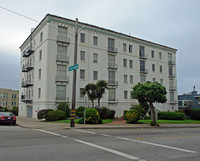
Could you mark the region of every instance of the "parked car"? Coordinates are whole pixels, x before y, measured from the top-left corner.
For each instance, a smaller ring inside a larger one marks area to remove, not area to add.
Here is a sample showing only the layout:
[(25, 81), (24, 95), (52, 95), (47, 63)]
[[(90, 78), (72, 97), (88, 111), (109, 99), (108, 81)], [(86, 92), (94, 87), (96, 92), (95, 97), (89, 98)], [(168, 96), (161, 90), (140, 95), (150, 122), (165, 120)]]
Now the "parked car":
[(16, 125), (16, 117), (13, 113), (9, 112), (0, 112), (0, 124), (11, 124)]

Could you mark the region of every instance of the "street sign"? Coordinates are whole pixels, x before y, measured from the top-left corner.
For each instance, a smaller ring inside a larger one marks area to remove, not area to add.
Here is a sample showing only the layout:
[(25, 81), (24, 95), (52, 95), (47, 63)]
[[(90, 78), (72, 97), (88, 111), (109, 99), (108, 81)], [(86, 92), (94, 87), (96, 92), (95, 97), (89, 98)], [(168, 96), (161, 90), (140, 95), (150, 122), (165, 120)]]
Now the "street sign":
[(68, 71), (70, 71), (75, 70), (79, 68), (79, 64), (75, 64), (75, 65), (68, 67)]

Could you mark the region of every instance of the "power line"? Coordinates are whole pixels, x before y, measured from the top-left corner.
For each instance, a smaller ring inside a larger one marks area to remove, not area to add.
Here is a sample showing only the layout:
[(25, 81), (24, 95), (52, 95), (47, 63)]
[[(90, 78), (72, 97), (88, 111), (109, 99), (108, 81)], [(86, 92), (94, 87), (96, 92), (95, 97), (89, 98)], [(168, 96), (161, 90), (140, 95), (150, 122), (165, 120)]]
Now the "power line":
[(0, 8), (15, 14), (22, 17), (26, 18), (35, 22), (39, 23), (40, 22), (34, 19), (21, 14), (11, 10), (4, 7), (0, 6)]

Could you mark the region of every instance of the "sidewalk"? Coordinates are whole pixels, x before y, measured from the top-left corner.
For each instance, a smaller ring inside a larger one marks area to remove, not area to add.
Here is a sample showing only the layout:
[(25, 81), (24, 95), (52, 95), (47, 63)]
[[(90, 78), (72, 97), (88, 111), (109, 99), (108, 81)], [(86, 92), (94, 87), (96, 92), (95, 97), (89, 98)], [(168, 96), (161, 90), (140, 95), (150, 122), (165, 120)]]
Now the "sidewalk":
[[(87, 125), (81, 124), (77, 124), (76, 123), (75, 128), (86, 129), (125, 129), (144, 128), (200, 128), (200, 124), (160, 124), (160, 126), (158, 127), (153, 127), (148, 124), (128, 124), (123, 120), (119, 119), (121, 120), (116, 120), (111, 123), (103, 124), (92, 125), (86, 124)], [(22, 127), (28, 128), (41, 129), (50, 130), (52, 129), (57, 130), (70, 129), (70, 124), (68, 123), (53, 123), (47, 122), (32, 118), (27, 118), (19, 116), (17, 118), (17, 124)]]

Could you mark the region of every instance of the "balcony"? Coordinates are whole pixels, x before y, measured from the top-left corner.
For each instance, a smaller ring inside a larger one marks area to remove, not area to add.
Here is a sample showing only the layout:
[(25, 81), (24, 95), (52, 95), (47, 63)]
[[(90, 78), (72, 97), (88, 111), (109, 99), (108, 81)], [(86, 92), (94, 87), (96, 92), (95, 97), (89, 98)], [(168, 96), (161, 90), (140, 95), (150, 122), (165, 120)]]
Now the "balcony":
[(30, 45), (30, 47), (29, 45), (25, 52), (24, 51), (22, 56), (25, 57), (29, 57), (34, 51), (34, 47)]
[(29, 81), (24, 81), (21, 83), (21, 87), (27, 88), (25, 87), (33, 86), (33, 81), (31, 80), (27, 80)]
[(69, 82), (69, 77), (67, 76), (56, 76), (55, 78), (56, 82), (65, 82), (65, 83)]
[(109, 104), (114, 104), (118, 103), (118, 99), (116, 98), (109, 98), (108, 101)]
[(177, 100), (170, 100), (170, 104), (177, 104)]
[(139, 54), (139, 58), (141, 59), (145, 59), (144, 60), (148, 58), (148, 55), (143, 54)]
[(118, 52), (117, 48), (109, 47), (108, 48), (108, 52), (116, 54)]
[(56, 98), (56, 102), (69, 102), (69, 97), (63, 96), (56, 96), (55, 100)]
[(140, 74), (148, 74), (148, 69), (140, 69)]
[(175, 78), (175, 74), (173, 73), (169, 73), (169, 78)]
[(22, 71), (23, 72), (27, 72), (33, 69), (33, 64), (28, 63), (24, 65), (23, 64)]
[(168, 64), (171, 65), (175, 65), (175, 61), (169, 60), (168, 59)]
[(118, 64), (110, 63), (108, 63), (108, 69), (110, 69), (117, 70), (118, 68)]
[(118, 86), (118, 81), (116, 81), (108, 80), (108, 86)]
[(56, 55), (56, 62), (69, 63), (69, 57), (60, 55)]
[(176, 91), (176, 86), (170, 86), (169, 89), (169, 91)]
[(21, 95), (21, 101), (25, 103), (32, 103), (33, 99), (32, 98), (25, 95)]
[(70, 38), (67, 38), (67, 36), (57, 36), (57, 43), (59, 43), (69, 45), (70, 41)]

